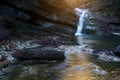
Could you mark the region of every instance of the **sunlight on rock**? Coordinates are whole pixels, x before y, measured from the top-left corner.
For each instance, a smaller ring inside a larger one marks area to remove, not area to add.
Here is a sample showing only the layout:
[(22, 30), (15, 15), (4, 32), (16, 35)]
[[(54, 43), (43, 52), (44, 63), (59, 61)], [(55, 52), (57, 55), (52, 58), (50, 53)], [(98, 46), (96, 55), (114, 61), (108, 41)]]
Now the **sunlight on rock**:
[(67, 4), (68, 6), (73, 7), (77, 6), (79, 2), (80, 5), (83, 1), (81, 0), (64, 0)]

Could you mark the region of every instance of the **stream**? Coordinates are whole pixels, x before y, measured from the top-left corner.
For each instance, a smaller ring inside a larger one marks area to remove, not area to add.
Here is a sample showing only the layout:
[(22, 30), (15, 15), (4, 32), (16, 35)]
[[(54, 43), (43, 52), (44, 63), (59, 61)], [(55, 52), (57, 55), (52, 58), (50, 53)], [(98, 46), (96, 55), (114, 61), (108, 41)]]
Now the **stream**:
[[(69, 39), (61, 39), (64, 41), (71, 41), (71, 43), (75, 43), (79, 45), (74, 45), (68, 46), (64, 45), (59, 47), (59, 49), (64, 49), (66, 58), (64, 61), (30, 61), (16, 62), (15, 64), (11, 64), (7, 67), (2, 69), (1, 72), (5, 73), (2, 76), (1, 74), (0, 80), (120, 80), (120, 61), (109, 61), (99, 60), (97, 56), (87, 54), (90, 52), (84, 51), (82, 49), (82, 45), (87, 45), (94, 49), (114, 49), (120, 42), (120, 37), (118, 36), (91, 36), (85, 35), (83, 36), (79, 36)], [(118, 59), (120, 59), (119, 57)]]
[(118, 50), (114, 55), (114, 51), (119, 44), (120, 47), (120, 0), (0, 0), (0, 80), (120, 80), (120, 56), (114, 56), (120, 52)]

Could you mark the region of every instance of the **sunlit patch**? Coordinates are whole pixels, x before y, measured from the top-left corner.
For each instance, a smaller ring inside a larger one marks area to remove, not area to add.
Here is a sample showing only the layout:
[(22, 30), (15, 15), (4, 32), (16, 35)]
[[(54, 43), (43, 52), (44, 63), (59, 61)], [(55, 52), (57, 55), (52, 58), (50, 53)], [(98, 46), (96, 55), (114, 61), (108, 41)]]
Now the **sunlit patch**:
[(63, 80), (74, 80), (72, 79), (77, 80), (93, 80), (97, 78), (92, 76), (95, 75), (99, 75), (103, 76), (107, 74), (108, 73), (104, 70), (99, 66), (98, 66), (90, 61), (89, 52), (90, 52), (92, 51), (87, 49), (91, 49), (85, 46), (62, 46), (60, 47), (65, 49), (65, 54), (66, 58), (65, 63), (66, 63), (66, 67), (62, 73), (64, 74), (62, 78), (60, 79)]

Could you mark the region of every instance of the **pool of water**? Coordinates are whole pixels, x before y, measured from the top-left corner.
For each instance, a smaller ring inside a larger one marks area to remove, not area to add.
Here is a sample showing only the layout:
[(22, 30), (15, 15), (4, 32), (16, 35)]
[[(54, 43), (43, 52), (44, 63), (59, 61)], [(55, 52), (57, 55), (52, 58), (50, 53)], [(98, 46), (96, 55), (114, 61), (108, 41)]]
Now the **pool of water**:
[(84, 35), (82, 36), (76, 36), (76, 40), (78, 41), (75, 41), (79, 44), (83, 45), (87, 45), (93, 48), (104, 49), (113, 49), (120, 44), (120, 36), (96, 36), (88, 35)]
[(101, 61), (96, 58), (98, 57), (94, 55), (90, 55), (86, 54), (87, 53), (81, 50), (80, 45), (87, 45), (93, 48), (97, 48), (97, 49), (101, 48), (108, 49), (114, 49), (120, 42), (120, 37), (118, 36), (78, 36), (75, 38), (76, 37), (69, 39), (61, 39), (65, 41), (70, 41), (73, 43), (78, 43), (79, 45), (75, 46), (74, 45), (62, 47), (66, 49), (66, 59), (63, 61), (31, 61), (17, 62), (16, 64), (12, 64), (5, 68), (4, 67), (1, 71), (5, 74), (3, 75), (1, 75), (0, 80), (120, 80), (120, 62), (110, 61)]

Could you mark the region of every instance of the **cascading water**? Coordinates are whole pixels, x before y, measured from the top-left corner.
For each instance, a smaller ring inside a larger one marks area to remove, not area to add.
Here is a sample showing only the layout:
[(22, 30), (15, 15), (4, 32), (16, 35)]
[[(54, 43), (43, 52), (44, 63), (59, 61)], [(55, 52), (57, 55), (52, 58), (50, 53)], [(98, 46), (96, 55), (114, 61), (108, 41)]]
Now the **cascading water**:
[(83, 25), (84, 21), (84, 17), (86, 17), (86, 15), (88, 11), (89, 10), (78, 9), (80, 8), (75, 8), (75, 11), (78, 16), (79, 16), (79, 20), (77, 26), (77, 30), (75, 34), (76, 35), (82, 35)]

